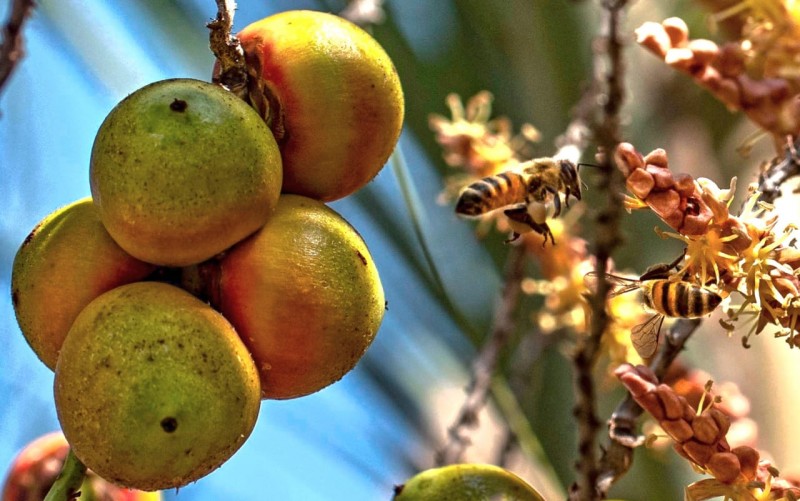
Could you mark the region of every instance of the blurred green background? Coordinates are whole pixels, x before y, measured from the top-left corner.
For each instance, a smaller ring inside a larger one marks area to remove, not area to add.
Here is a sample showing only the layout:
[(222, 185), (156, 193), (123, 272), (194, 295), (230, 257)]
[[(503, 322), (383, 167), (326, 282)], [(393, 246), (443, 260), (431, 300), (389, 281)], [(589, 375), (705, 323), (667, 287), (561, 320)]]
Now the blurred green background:
[[(429, 113), (448, 115), (444, 97), (453, 91), (465, 99), (484, 89), (494, 93), (493, 114), (508, 116), (516, 127), (530, 122), (543, 133), (534, 153), (540, 157), (555, 152), (553, 142), (571, 120), (571, 111), (592, 76), (593, 41), (602, 31), (598, 2), (557, 0), (385, 0), (385, 21), (368, 27), (396, 63), (406, 95), (406, 122), (400, 148), (406, 171), (387, 167), (365, 190), (332, 205), (361, 231), (376, 259), (390, 306), (377, 340), (355, 370), (338, 383), (314, 395), (293, 401), (265, 402), (255, 432), (242, 449), (217, 472), (166, 497), (187, 500), (243, 499), (322, 500), (389, 500), (393, 486), (433, 463), (433, 455), (462, 401), (472, 355), (489, 327), (506, 254), (505, 235), (493, 234), (481, 241), (475, 238), (472, 223), (456, 219), (451, 207), (436, 205), (444, 175), (450, 174), (428, 125)], [(212, 62), (205, 25), (217, 12), (212, 0), (41, 0), (25, 29), (26, 55), (0, 97), (0, 290), (0, 428), (0, 465), (6, 465), (26, 442), (58, 426), (52, 401), (52, 373), (37, 360), (18, 331), (8, 295), (11, 265), (16, 249), (33, 226), (52, 210), (89, 194), (88, 161), (94, 135), (107, 112), (127, 94), (152, 81), (175, 77), (209, 78)], [(746, 159), (734, 150), (754, 128), (635, 44), (632, 32), (640, 23), (678, 15), (688, 22), (693, 37), (721, 37), (708, 30), (707, 14), (698, 3), (685, 1), (633, 1), (624, 20), (627, 95), (622, 136), (644, 153), (659, 147), (667, 149), (672, 169), (710, 178), (725, 186), (737, 174), (742, 188), (754, 179), (758, 163), (771, 157), (770, 146), (763, 140)], [(574, 478), (575, 428), (571, 412), (573, 397), (567, 339), (550, 339), (511, 348), (501, 363), (506, 373), (521, 349), (532, 364), (529, 372), (483, 414), (467, 459), (495, 463), (503, 454), (499, 448), (510, 427), (524, 445), (522, 452), (508, 455), (508, 465), (552, 499), (560, 499)], [(788, 384), (797, 376), (795, 353), (762, 335), (747, 352), (710, 320), (691, 341), (685, 358), (720, 381), (736, 381), (753, 404), (752, 417), (760, 423), (759, 445), (772, 453), (779, 468), (800, 464), (800, 439), (790, 426), (794, 403)], [(636, 450), (634, 467), (611, 492), (612, 497), (636, 500), (681, 500), (684, 486), (699, 477), (668, 449)], [(615, 258), (618, 268), (642, 271), (649, 264), (671, 260), (681, 251), (676, 242), (662, 242), (651, 229), (659, 223), (651, 214), (637, 213), (623, 219), (626, 239)], [(300, 8), (341, 12), (345, 1), (240, 0), (235, 21), (236, 29), (277, 11)], [(598, 367), (601, 420), (605, 420), (622, 395)], [(396, 174), (410, 175), (418, 217), (413, 219)], [(521, 311), (517, 339), (531, 330), (528, 311)], [(587, 174), (589, 204), (598, 197)], [(422, 235), (436, 273), (424, 254), (417, 232)], [(524, 307), (537, 309), (541, 303), (530, 299)], [(581, 224), (590, 225), (591, 208)], [(5, 19), (8, 1), (0, 10)]]

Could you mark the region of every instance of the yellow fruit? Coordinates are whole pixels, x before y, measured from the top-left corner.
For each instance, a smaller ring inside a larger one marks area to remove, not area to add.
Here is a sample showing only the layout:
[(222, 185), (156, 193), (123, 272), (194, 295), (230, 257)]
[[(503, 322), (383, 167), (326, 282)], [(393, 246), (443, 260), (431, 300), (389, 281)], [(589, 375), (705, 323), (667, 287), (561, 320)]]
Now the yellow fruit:
[(263, 397), (282, 399), (307, 395), (333, 383), (354, 367), (372, 341), (380, 325), (385, 309), (383, 289), (373, 260), (363, 240), (351, 225), (334, 211), (316, 200), (294, 195), (282, 195), (275, 213), (261, 230), (229, 251), (220, 261), (217, 280), (212, 292), (213, 302), (233, 325), (249, 349), (260, 371)]
[(25, 240), (15, 257), (12, 273), (12, 301), (21, 331), (36, 354), (49, 368), (54, 369), (63, 340), (76, 317), (89, 302), (101, 294), (118, 286), (141, 280), (155, 271), (156, 267), (132, 257), (118, 246), (105, 229), (91, 200), (87, 198), (57, 210), (40, 222)]
[(399, 138), (404, 112), (404, 100), (399, 78), (391, 60), (380, 45), (367, 33), (352, 23), (334, 15), (311, 11), (288, 11), (265, 18), (244, 28), (238, 35), (244, 49), (251, 76), (250, 100), (268, 122), (279, 143), (284, 163), (283, 191), (328, 201), (346, 196), (369, 182), (385, 164)]
[(282, 175), (280, 154), (274, 139), (258, 114), (236, 96), (212, 84), (190, 79), (176, 79), (157, 82), (141, 88), (120, 102), (103, 122), (93, 145), (90, 170), (91, 189), (103, 222), (111, 235), (123, 249), (141, 260), (165, 266), (181, 266), (203, 261), (221, 252), (253, 232), (266, 222), (273, 209), (280, 191)]
[(91, 302), (77, 318), (66, 338), (56, 367), (55, 382), (55, 403), (62, 429), (76, 456), (100, 476), (119, 485), (142, 490), (154, 490), (178, 487), (198, 479), (221, 465), (242, 445), (253, 429), (259, 411), (260, 391), (257, 372), (249, 354), (229, 323), (209, 306), (177, 287), (157, 282), (141, 282), (120, 287), (106, 293)]
[(426, 470), (413, 477), (404, 484), (395, 488), (394, 501), (543, 501), (542, 496), (522, 479), (507, 470), (493, 465), (483, 464), (457, 464)]

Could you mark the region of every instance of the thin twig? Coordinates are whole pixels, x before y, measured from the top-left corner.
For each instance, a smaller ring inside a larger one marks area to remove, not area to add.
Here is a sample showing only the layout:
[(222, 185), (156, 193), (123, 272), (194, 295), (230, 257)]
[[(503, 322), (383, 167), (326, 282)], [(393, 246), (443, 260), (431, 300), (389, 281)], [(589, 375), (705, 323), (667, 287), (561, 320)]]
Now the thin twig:
[(496, 308), (490, 333), (473, 363), (472, 368), (473, 378), (469, 387), (467, 396), (453, 423), (448, 429), (448, 438), (445, 444), (436, 454), (435, 462), (437, 466), (452, 464), (460, 461), (464, 451), (470, 442), (464, 430), (476, 426), (478, 413), (485, 405), (499, 357), (515, 329), (515, 312), (518, 306), (526, 256), (525, 248), (521, 245), (513, 245), (508, 255), (503, 289)]
[(244, 100), (247, 94), (247, 83), (248, 77), (244, 52), (238, 39), (232, 35), (233, 20), (236, 7), (235, 0), (216, 0), (218, 11), (216, 18), (207, 24), (210, 31), (209, 37), (211, 49), (217, 60), (218, 67), (215, 72), (213, 81), (223, 86)]
[(598, 188), (607, 195), (605, 207), (600, 210), (595, 219), (596, 233), (593, 252), (596, 258), (596, 272), (598, 276), (598, 290), (589, 300), (592, 314), (589, 335), (579, 339), (574, 356), (576, 403), (574, 411), (578, 426), (578, 458), (577, 462), (578, 478), (570, 490), (570, 500), (589, 500), (602, 499), (596, 488), (599, 473), (597, 455), (596, 437), (601, 425), (596, 413), (596, 402), (593, 372), (599, 353), (602, 336), (609, 322), (606, 304), (609, 287), (604, 277), (612, 253), (622, 240), (619, 227), (622, 205), (620, 194), (622, 190), (621, 176), (614, 164), (613, 153), (620, 141), (620, 111), (624, 100), (622, 46), (619, 36), (622, 10), (626, 0), (608, 0), (603, 2), (606, 33), (603, 39), (603, 51), (596, 56), (595, 63), (598, 69), (602, 67), (600, 57), (605, 54), (606, 73), (597, 77), (600, 81), (598, 87), (604, 90), (603, 103), (600, 115), (592, 124), (593, 135), (604, 154), (599, 169), (601, 173)]
[(11, 0), (11, 7), (9, 17), (3, 28), (3, 38), (0, 47), (0, 92), (24, 55), (22, 29), (26, 20), (31, 14), (35, 5), (34, 0)]
[[(644, 438), (636, 432), (636, 422), (643, 412), (641, 408), (629, 393), (618, 405), (608, 422), (609, 430), (609, 443), (605, 449), (600, 461), (600, 471), (597, 481), (597, 489), (603, 498), (613, 484), (623, 476), (629, 469), (632, 463), (633, 449), (643, 443)], [(683, 349), (685, 344), (701, 323), (701, 319), (678, 319), (671, 327), (666, 337), (666, 341), (650, 365), (659, 380), (663, 378), (672, 363)]]
[(760, 200), (769, 203), (773, 203), (780, 195), (780, 188), (783, 182), (794, 176), (800, 175), (800, 157), (798, 156), (797, 149), (800, 145), (800, 139), (794, 143), (789, 142), (784, 150), (784, 156), (773, 160), (761, 173), (759, 177), (758, 188), (761, 194)]
[(389, 162), (409, 214), (415, 236), (431, 275), (434, 286), (457, 325), (467, 334), (476, 336), (479, 334), (452, 301), (433, 255), (429, 241), (423, 228), (429, 225), (425, 222), (426, 215), (413, 181), (413, 177), (406, 161), (401, 147), (397, 146), (390, 157)]

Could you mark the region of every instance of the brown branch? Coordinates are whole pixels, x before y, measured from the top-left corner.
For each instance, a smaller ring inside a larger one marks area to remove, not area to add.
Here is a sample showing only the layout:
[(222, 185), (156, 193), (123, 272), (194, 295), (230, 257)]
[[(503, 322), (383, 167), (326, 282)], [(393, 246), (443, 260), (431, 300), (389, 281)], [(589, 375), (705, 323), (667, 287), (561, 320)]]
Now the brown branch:
[(30, 15), (36, 3), (32, 0), (11, 0), (11, 7), (9, 17), (3, 28), (3, 38), (0, 47), (0, 91), (4, 87), (17, 65), (24, 55), (22, 29), (26, 20)]
[(619, 37), (622, 10), (626, 4), (626, 0), (607, 0), (603, 2), (606, 33), (601, 40), (603, 49), (595, 57), (595, 68), (607, 67), (606, 75), (596, 75), (597, 89), (603, 89), (603, 105), (598, 117), (591, 124), (593, 135), (603, 153), (599, 168), (601, 175), (598, 185), (600, 190), (606, 193), (606, 204), (595, 216), (596, 232), (593, 253), (596, 259), (596, 272), (598, 276), (598, 290), (589, 299), (591, 311), (590, 331), (588, 336), (580, 338), (573, 358), (576, 399), (574, 411), (578, 426), (578, 459), (576, 465), (578, 477), (570, 490), (570, 500), (593, 500), (602, 498), (596, 487), (599, 474), (596, 437), (601, 425), (596, 413), (596, 401), (593, 370), (599, 355), (601, 340), (609, 322), (606, 304), (609, 286), (604, 277), (612, 252), (622, 241), (619, 225), (622, 206), (620, 194), (623, 190), (619, 172), (614, 163), (613, 152), (620, 141), (620, 112), (624, 99), (623, 78), (622, 43)]
[(216, 18), (207, 24), (210, 31), (209, 37), (211, 49), (217, 60), (217, 66), (214, 73), (213, 82), (223, 86), (244, 100), (247, 94), (247, 83), (248, 77), (244, 53), (238, 38), (232, 35), (233, 18), (236, 7), (235, 0), (216, 0), (218, 11)]
[(777, 158), (770, 162), (764, 170), (759, 174), (758, 188), (761, 195), (761, 200), (768, 203), (773, 203), (780, 195), (780, 188), (783, 182), (792, 177), (800, 174), (800, 158), (797, 151), (800, 146), (800, 138), (793, 143), (788, 142), (782, 158)]
[(472, 380), (468, 389), (466, 398), (454, 422), (448, 429), (448, 440), (436, 453), (435, 461), (437, 466), (458, 463), (461, 459), (465, 449), (470, 443), (464, 429), (476, 427), (478, 414), (485, 404), (500, 354), (508, 343), (515, 328), (515, 312), (518, 306), (522, 280), (526, 261), (526, 253), (524, 245), (513, 245), (510, 250), (507, 260), (503, 289), (494, 313), (493, 322), (490, 332), (472, 366)]
[[(643, 412), (641, 408), (629, 393), (617, 406), (608, 422), (609, 432), (609, 443), (605, 449), (600, 461), (600, 470), (597, 481), (597, 489), (603, 498), (613, 484), (623, 476), (629, 469), (632, 463), (633, 449), (643, 443), (644, 438), (636, 432), (636, 422)], [(667, 370), (683, 349), (685, 344), (701, 323), (701, 319), (679, 319), (673, 324), (666, 337), (666, 341), (649, 366), (660, 380), (665, 376)]]

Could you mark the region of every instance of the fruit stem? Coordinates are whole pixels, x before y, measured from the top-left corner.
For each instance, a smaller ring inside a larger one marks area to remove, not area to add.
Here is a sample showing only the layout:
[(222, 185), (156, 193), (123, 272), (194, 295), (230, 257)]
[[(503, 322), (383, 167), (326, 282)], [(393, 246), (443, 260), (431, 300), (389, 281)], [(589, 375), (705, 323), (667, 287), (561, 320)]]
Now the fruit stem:
[(247, 92), (247, 73), (244, 52), (237, 37), (231, 35), (234, 13), (236, 6), (235, 0), (216, 0), (218, 11), (215, 19), (207, 24), (210, 31), (209, 38), (211, 51), (217, 59), (219, 70), (213, 78), (213, 82), (224, 87), (242, 99), (246, 100)]
[(68, 501), (77, 499), (80, 494), (79, 490), (83, 482), (86, 475), (86, 467), (74, 454), (71, 448), (70, 448), (60, 472), (44, 500), (45, 501)]

